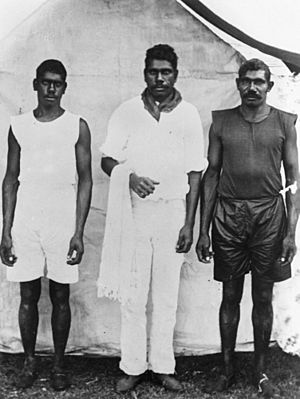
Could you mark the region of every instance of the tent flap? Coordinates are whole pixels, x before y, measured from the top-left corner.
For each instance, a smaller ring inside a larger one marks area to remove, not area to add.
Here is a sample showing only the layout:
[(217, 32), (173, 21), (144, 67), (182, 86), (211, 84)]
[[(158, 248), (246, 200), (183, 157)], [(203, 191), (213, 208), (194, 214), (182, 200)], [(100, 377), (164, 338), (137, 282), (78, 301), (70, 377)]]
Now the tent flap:
[(281, 60), (286, 64), (290, 71), (296, 74), (300, 73), (300, 54), (292, 52), (269, 45), (259, 41), (251, 37), (232, 25), (221, 18), (204, 5), (203, 3), (197, 0), (180, 0), (187, 6), (200, 16), (224, 32), (228, 34), (238, 40), (264, 53), (272, 56)]

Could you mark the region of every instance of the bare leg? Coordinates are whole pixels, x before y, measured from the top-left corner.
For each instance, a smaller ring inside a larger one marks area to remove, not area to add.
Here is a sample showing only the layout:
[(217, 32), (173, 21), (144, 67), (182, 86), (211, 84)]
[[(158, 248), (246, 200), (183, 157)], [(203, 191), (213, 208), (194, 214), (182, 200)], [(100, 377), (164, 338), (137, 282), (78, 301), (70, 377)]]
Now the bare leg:
[(234, 352), (236, 341), (237, 332), (240, 316), (240, 302), (242, 297), (244, 281), (244, 276), (238, 279), (223, 283), (223, 296), (219, 316), (220, 328), (222, 347), (222, 351), (224, 363), (224, 369), (226, 377), (232, 377), (234, 373)]
[(256, 375), (258, 375), (265, 371), (265, 358), (268, 348), (272, 329), (273, 319), (272, 296), (274, 283), (265, 282), (253, 277), (252, 280), (252, 295), (253, 305), (252, 318), (254, 333), (255, 361), (254, 366)]
[(24, 350), (25, 356), (25, 361), (29, 361), (33, 360), (35, 352), (35, 348), (37, 333), (39, 317), (38, 312), (38, 302), (40, 297), (41, 289), (41, 282), (40, 278), (35, 280), (27, 282), (21, 282), (20, 287), (21, 301), (19, 309), (19, 324), (22, 342)]
[(234, 354), (237, 332), (240, 316), (240, 302), (243, 294), (244, 276), (238, 279), (223, 283), (223, 296), (219, 314), (219, 318), (221, 339), (224, 368), (223, 373), (218, 376), (217, 379), (209, 382), (206, 387), (206, 392), (210, 393), (215, 392), (221, 392), (225, 391), (233, 384), (235, 379), (234, 374)]
[(31, 387), (37, 377), (35, 359), (34, 357), (39, 317), (38, 312), (38, 303), (41, 291), (41, 281), (40, 278), (35, 280), (27, 282), (20, 282), (20, 290), (21, 300), (19, 310), (19, 324), (22, 342), (24, 350), (25, 358), (23, 369), (18, 375), (15, 382), (18, 388), (26, 388)]
[(63, 368), (64, 364), (64, 354), (69, 334), (70, 327), (71, 321), (71, 314), (69, 302), (70, 289), (69, 284), (63, 284), (55, 282), (50, 280), (49, 284), (49, 288), (50, 296), (53, 307), (52, 316), (51, 320), (55, 354), (54, 357), (54, 368)]

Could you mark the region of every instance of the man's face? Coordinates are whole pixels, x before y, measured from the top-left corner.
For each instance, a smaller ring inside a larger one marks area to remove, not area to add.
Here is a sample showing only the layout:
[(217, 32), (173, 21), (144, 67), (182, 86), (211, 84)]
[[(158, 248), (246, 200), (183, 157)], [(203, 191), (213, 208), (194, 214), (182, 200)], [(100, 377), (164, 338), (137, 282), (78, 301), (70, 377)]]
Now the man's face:
[(153, 59), (144, 71), (144, 76), (147, 87), (150, 92), (156, 101), (162, 101), (168, 97), (172, 93), (174, 85), (177, 79), (178, 71), (174, 69), (169, 61), (163, 60), (159, 60)]
[(39, 104), (43, 105), (47, 107), (52, 107), (55, 105), (59, 105), (62, 97), (65, 91), (67, 85), (60, 74), (55, 73), (51, 72), (46, 72), (37, 79), (34, 79), (33, 84), (34, 90), (37, 91), (38, 99)]
[(273, 86), (273, 82), (268, 82), (265, 76), (265, 70), (248, 70), (245, 75), (240, 78), (236, 79), (236, 83), (242, 100), (242, 104), (252, 108), (258, 107), (266, 102), (267, 93), (270, 91)]

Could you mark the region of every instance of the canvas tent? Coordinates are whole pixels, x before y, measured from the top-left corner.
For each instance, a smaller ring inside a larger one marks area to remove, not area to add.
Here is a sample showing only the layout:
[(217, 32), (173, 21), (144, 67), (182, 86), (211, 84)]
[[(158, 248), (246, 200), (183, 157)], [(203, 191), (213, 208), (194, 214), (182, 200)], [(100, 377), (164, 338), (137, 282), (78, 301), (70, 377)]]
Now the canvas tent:
[(269, 45), (253, 38), (221, 18), (207, 7), (201, 1), (197, 0), (178, 0), (186, 5), (189, 9), (193, 11), (198, 15), (202, 17), (207, 21), (211, 23), (216, 27), (238, 40), (266, 54), (268, 54), (279, 59), (289, 68), (292, 73), (298, 74), (300, 71), (300, 54), (283, 49), (272, 46)]
[[(4, 174), (7, 129), (10, 115), (30, 111), (36, 105), (36, 96), (32, 89), (32, 80), (37, 65), (46, 58), (58, 58), (65, 64), (68, 71), (68, 88), (62, 103), (66, 108), (85, 117), (90, 125), (92, 136), (94, 192), (85, 234), (85, 255), (80, 268), (80, 282), (71, 287), (71, 298), (73, 321), (67, 350), (71, 352), (112, 355), (119, 353), (119, 334), (120, 324), (119, 303), (97, 298), (96, 287), (104, 229), (109, 179), (100, 170), (100, 154), (98, 149), (105, 137), (108, 118), (114, 109), (123, 101), (142, 92), (144, 86), (142, 73), (145, 50), (156, 43), (170, 43), (178, 53), (180, 74), (177, 86), (186, 100), (196, 105), (200, 113), (207, 136), (211, 110), (230, 107), (237, 104), (238, 97), (234, 84), (236, 73), (243, 57), (191, 15), (174, 0), (49, 0), (1, 42), (0, 67), (0, 96), (1, 178)], [(199, 263), (192, 248), (182, 269), (177, 321), (174, 338), (175, 352), (183, 354), (201, 354), (219, 351), (218, 309), (220, 301), (221, 286), (212, 280), (212, 267)], [(5, 267), (1, 267), (0, 350), (17, 352), (22, 350), (17, 322), (19, 299), (19, 285), (5, 281)], [(52, 349), (50, 321), (51, 306), (47, 293), (47, 285), (44, 281), (44, 292), (39, 303), (40, 319), (37, 349), (44, 352)], [(252, 341), (252, 328), (250, 322), (250, 305), (249, 282), (247, 278), (247, 287), (243, 301), (241, 321), (238, 337), (238, 349), (248, 349)]]

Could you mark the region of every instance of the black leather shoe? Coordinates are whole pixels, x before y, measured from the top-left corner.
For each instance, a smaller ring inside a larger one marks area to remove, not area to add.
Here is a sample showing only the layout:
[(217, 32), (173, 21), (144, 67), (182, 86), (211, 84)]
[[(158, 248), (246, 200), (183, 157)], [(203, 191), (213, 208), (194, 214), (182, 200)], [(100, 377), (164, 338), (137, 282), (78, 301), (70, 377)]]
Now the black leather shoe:
[(26, 359), (28, 360), (25, 360), (23, 368), (21, 372), (17, 378), (15, 380), (15, 384), (17, 388), (21, 389), (25, 389), (31, 387), (36, 379), (37, 378), (36, 363), (35, 359), (30, 360)]
[(183, 387), (181, 383), (177, 380), (173, 374), (169, 374), (155, 373), (153, 371), (153, 381), (158, 384), (169, 390), (174, 391), (180, 391)]
[(63, 370), (58, 370), (54, 369), (51, 371), (50, 382), (50, 383), (52, 387), (55, 391), (61, 391), (65, 390), (70, 387), (70, 382), (67, 373)]
[(139, 375), (126, 375), (119, 380), (116, 385), (116, 391), (119, 393), (124, 393), (128, 391), (132, 390), (142, 381), (143, 375), (143, 374)]
[(222, 374), (217, 377), (217, 378), (213, 380), (208, 382), (205, 387), (204, 391), (207, 393), (220, 392), (224, 392), (228, 390), (235, 382), (235, 375), (227, 376), (223, 374)]
[(258, 373), (260, 374), (255, 377), (255, 381), (254, 382), (258, 389), (258, 392), (265, 398), (273, 398), (273, 396), (277, 393), (277, 389), (276, 388), (268, 378), (266, 374), (262, 373)]

